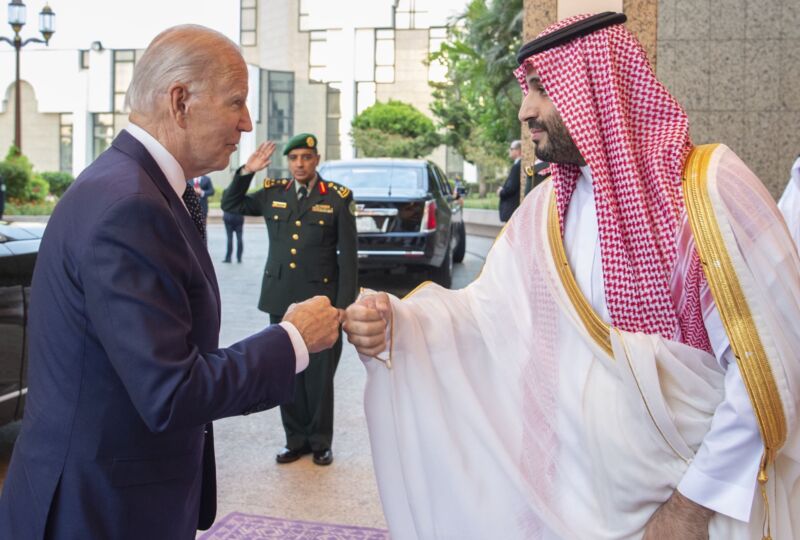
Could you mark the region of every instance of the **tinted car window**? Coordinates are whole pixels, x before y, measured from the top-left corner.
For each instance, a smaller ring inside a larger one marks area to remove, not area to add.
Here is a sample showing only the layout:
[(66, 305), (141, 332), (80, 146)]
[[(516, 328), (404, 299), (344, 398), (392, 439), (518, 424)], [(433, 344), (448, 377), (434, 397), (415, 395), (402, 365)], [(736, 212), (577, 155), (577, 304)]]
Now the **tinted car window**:
[(433, 167), (440, 181), (441, 190), (445, 194), (452, 194), (451, 187), (444, 173), (438, 167), (434, 165)]
[(371, 166), (361, 167), (337, 167), (325, 168), (322, 172), (325, 179), (335, 181), (344, 185), (353, 190), (363, 187), (376, 188), (384, 187), (401, 190), (415, 190), (423, 187), (422, 176), (422, 169), (409, 167), (385, 166)]

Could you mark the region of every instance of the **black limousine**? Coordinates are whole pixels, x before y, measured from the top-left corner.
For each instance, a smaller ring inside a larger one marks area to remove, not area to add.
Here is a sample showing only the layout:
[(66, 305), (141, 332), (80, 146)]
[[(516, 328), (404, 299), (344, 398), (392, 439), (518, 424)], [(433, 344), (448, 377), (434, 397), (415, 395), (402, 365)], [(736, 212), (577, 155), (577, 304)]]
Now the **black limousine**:
[(381, 268), (386, 269), (403, 268), (413, 270), (425, 270), (431, 279), (445, 287), (451, 287), (453, 264), (463, 261), (466, 247), (466, 235), (461, 204), (446, 176), (436, 164), (426, 160), (378, 158), (329, 161), (320, 166), (319, 173), (325, 179), (343, 184), (352, 190), (356, 206), (359, 266), (365, 270)]
[(43, 226), (31, 223), (17, 224), (0, 221), (0, 425), (20, 419), (22, 415), (27, 387), (27, 360), (26, 333), (30, 288), (34, 265), (39, 247)]

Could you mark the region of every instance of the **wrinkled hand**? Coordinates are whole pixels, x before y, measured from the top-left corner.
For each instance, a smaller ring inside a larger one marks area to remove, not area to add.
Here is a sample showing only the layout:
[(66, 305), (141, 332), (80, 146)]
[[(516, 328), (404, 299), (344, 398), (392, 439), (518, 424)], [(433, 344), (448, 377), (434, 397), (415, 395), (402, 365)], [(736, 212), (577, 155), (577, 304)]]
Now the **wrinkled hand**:
[(290, 305), (282, 321), (291, 322), (298, 330), (305, 343), (309, 353), (316, 353), (332, 347), (339, 337), (340, 312), (332, 306), (329, 299), (324, 296), (315, 296), (305, 301)]
[(343, 328), (347, 334), (349, 342), (353, 344), (358, 352), (365, 356), (375, 356), (386, 349), (386, 331), (392, 319), (392, 310), (389, 298), (386, 293), (374, 293), (361, 296), (358, 300), (347, 308)]
[(260, 144), (253, 154), (248, 159), (242, 171), (243, 174), (249, 174), (257, 172), (267, 167), (271, 163), (270, 158), (274, 151), (276, 146), (274, 142), (270, 141), (265, 141), (264, 143)]
[(714, 512), (690, 500), (675, 490), (670, 498), (658, 508), (646, 525), (643, 540), (707, 540), (709, 536), (708, 530), (709, 522)]

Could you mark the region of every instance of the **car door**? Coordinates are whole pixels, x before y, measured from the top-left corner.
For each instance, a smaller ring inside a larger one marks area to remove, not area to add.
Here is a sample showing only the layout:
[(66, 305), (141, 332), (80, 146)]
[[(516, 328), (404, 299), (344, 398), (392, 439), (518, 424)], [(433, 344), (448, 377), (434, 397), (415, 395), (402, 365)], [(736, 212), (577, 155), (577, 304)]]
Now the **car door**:
[(9, 239), (0, 233), (0, 425), (15, 420), (21, 412), (19, 408), (22, 386), (25, 331), (25, 288), (15, 256), (6, 245)]

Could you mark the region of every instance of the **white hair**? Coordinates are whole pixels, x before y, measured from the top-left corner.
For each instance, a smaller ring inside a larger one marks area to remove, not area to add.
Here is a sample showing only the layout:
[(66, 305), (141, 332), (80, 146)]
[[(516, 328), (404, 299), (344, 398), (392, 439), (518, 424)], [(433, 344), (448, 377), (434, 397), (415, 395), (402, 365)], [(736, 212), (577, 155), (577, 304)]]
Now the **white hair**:
[(520, 140), (515, 140), (511, 142), (510, 147), (511, 150), (519, 150), (523, 147)]
[(131, 112), (146, 115), (155, 112), (159, 95), (165, 94), (173, 83), (184, 83), (193, 91), (204, 91), (211, 82), (225, 80), (235, 71), (236, 65), (223, 61), (228, 58), (222, 52), (234, 52), (241, 58), (238, 45), (222, 34), (209, 28), (198, 25), (181, 25), (167, 29), (155, 37), (136, 64), (130, 85), (126, 94), (126, 102)]

